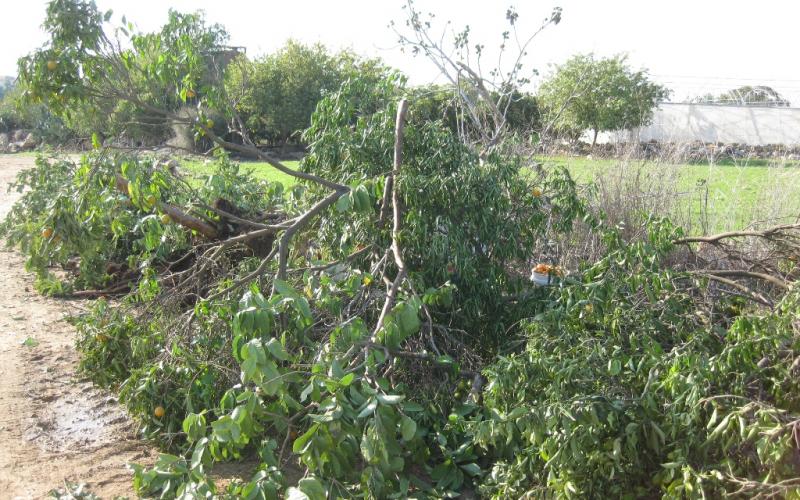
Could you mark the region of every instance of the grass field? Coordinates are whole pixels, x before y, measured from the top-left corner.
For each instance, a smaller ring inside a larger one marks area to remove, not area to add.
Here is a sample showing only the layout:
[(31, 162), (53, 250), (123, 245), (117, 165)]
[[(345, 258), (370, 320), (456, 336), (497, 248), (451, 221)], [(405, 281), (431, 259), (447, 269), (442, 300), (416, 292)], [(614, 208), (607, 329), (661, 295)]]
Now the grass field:
[[(677, 197), (675, 205), (681, 208), (680, 213), (672, 215), (691, 232), (711, 232), (742, 228), (754, 221), (780, 218), (797, 218), (800, 213), (800, 165), (796, 162), (779, 165), (767, 160), (750, 160), (746, 162), (727, 161), (711, 164), (675, 164), (637, 160), (601, 159), (561, 156), (538, 159), (546, 166), (565, 166), (580, 184), (601, 183), (614, 178), (618, 184), (622, 178), (629, 180), (638, 175), (645, 178), (638, 182), (663, 183), (663, 190), (655, 190), (656, 195)], [(294, 178), (275, 169), (263, 162), (243, 162), (242, 166), (259, 178), (272, 181), (279, 181), (288, 187), (296, 182)], [(211, 164), (198, 160), (184, 163), (184, 167), (196, 174), (205, 175), (212, 172)], [(286, 166), (297, 168), (299, 161), (285, 161)]]
[[(296, 178), (279, 171), (265, 162), (255, 162), (247, 161), (240, 164), (245, 171), (251, 171), (254, 177), (272, 182), (282, 182), (284, 186), (288, 187), (296, 183)], [(199, 176), (204, 176), (213, 173), (213, 163), (202, 160), (182, 161), (182, 167)], [(282, 163), (291, 168), (298, 168), (299, 161), (284, 161)]]
[(780, 164), (766, 160), (750, 160), (746, 162), (727, 161), (718, 163), (692, 164), (675, 164), (637, 160), (599, 159), (589, 159), (585, 157), (553, 157), (539, 159), (546, 165), (564, 165), (580, 184), (612, 182), (624, 178), (630, 181), (637, 175), (645, 177), (638, 182), (663, 183), (663, 191), (654, 195), (674, 196), (680, 199), (676, 205), (685, 208), (683, 223), (689, 222), (692, 230), (721, 231), (745, 227), (754, 221), (782, 218), (796, 220), (800, 214), (800, 167), (797, 162)]

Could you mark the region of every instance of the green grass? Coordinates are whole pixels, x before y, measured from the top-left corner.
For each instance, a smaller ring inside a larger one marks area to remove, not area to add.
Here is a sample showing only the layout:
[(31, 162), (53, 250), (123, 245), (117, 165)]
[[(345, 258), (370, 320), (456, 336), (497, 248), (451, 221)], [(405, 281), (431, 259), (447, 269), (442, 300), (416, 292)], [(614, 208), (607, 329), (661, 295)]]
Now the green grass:
[[(639, 160), (595, 159), (577, 157), (557, 156), (538, 159), (546, 165), (565, 166), (580, 184), (588, 184), (614, 172), (619, 172), (619, 167), (633, 171), (639, 169), (646, 175), (655, 175), (664, 169), (671, 169), (667, 175), (676, 181), (671, 187), (680, 198), (679, 205), (686, 209), (684, 219), (675, 222), (688, 224), (690, 232), (714, 232), (746, 227), (752, 221), (778, 217), (797, 217), (800, 213), (800, 163), (794, 162), (779, 164), (773, 161), (756, 159), (739, 162), (728, 160), (711, 164), (672, 164)], [(281, 182), (288, 187), (297, 183), (295, 178), (281, 172), (264, 162), (241, 161), (242, 167), (260, 179)], [(209, 175), (213, 170), (212, 163), (202, 160), (184, 161), (182, 166), (197, 176)], [(286, 166), (298, 168), (299, 161), (285, 161)]]
[[(660, 163), (638, 160), (595, 159), (559, 156), (539, 159), (546, 164), (565, 166), (580, 184), (588, 184), (606, 175), (618, 175), (619, 167), (634, 172), (639, 169), (645, 175), (663, 174), (674, 179), (673, 193), (681, 198), (680, 203), (687, 207), (692, 230), (720, 231), (745, 227), (753, 221), (775, 218), (797, 218), (800, 214), (800, 167), (797, 162), (777, 163), (769, 160), (727, 161), (716, 163), (692, 164), (676, 164)], [(671, 168), (669, 172), (658, 171)]]
[[(244, 171), (251, 172), (255, 178), (272, 182), (281, 182), (288, 188), (297, 182), (296, 178), (282, 172), (265, 162), (259, 162), (245, 161), (239, 163)], [(212, 174), (214, 170), (212, 161), (207, 162), (203, 160), (181, 161), (182, 167), (198, 177)], [(299, 165), (299, 161), (283, 161), (282, 163), (291, 168), (296, 169)]]

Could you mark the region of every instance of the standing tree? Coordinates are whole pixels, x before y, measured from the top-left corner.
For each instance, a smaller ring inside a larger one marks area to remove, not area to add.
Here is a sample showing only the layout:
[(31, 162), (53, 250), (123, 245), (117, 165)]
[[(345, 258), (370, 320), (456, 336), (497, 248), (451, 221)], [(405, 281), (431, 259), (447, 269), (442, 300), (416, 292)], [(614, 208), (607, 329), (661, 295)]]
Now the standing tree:
[(597, 136), (600, 131), (620, 130), (647, 124), (652, 117), (654, 108), (658, 102), (668, 97), (670, 92), (667, 88), (652, 82), (648, 79), (646, 71), (634, 71), (627, 66), (625, 56), (597, 59), (591, 54), (574, 56), (555, 70), (551, 76), (542, 83), (538, 97), (550, 129), (569, 134), (577, 134), (587, 129), (593, 130), (592, 147), (596, 144)]
[(357, 74), (361, 77), (371, 77), (379, 81), (387, 70), (379, 60), (362, 59), (347, 50), (332, 55), (322, 44), (307, 46), (290, 39), (278, 52), (251, 61), (243, 57), (227, 71), (225, 86), (234, 106), (243, 122), (245, 130), (256, 143), (265, 142), (280, 145), (299, 140), (300, 132), (308, 127), (317, 104), (325, 95), (337, 90), (343, 82)]

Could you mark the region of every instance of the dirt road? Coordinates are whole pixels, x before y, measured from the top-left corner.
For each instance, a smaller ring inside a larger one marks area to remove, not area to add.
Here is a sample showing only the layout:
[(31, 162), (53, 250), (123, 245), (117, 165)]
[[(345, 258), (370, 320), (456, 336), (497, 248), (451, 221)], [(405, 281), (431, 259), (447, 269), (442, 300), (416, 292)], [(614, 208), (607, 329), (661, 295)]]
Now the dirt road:
[[(0, 244), (0, 498), (44, 498), (51, 489), (64, 487), (65, 481), (86, 483), (90, 491), (104, 498), (112, 498), (119, 495), (132, 496), (131, 477), (124, 465), (129, 462), (150, 462), (155, 452), (136, 438), (134, 425), (109, 393), (96, 388), (75, 373), (78, 357), (74, 347), (75, 330), (62, 319), (65, 314), (76, 313), (87, 304), (43, 297), (34, 292), (32, 276), (24, 271), (24, 260), (18, 253), (6, 250), (4, 243)], [(7, 193), (6, 187), (19, 170), (33, 165), (34, 157), (0, 155), (0, 218), (4, 217), (17, 197), (17, 193)]]

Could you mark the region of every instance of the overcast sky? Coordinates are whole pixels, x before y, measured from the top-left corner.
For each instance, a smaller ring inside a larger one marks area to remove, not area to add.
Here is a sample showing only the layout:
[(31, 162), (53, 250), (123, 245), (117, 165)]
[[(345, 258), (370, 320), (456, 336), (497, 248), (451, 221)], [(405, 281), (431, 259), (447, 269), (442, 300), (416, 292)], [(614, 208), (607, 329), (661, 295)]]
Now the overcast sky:
[[(800, 3), (794, 0), (762, 0), (757, 2), (736, 0), (527, 0), (523, 2), (475, 0), (417, 0), (417, 9), (436, 13), (438, 21), (452, 20), (454, 26), (470, 25), (474, 40), (495, 47), (507, 26), (504, 15), (508, 6), (515, 5), (520, 15), (519, 32), (532, 32), (556, 5), (563, 8), (563, 19), (560, 25), (549, 27), (532, 45), (526, 67), (536, 67), (545, 75), (551, 63), (560, 63), (574, 53), (589, 52), (604, 56), (627, 52), (631, 66), (648, 69), (653, 78), (673, 89), (677, 100), (707, 92), (718, 93), (743, 84), (769, 84), (800, 107), (800, 70), (797, 39)], [(394, 33), (386, 27), (391, 20), (403, 21), (402, 0), (268, 0), (254, 1), (232, 0), (95, 0), (101, 10), (113, 9), (116, 21), (123, 13), (143, 31), (154, 30), (164, 23), (168, 7), (183, 11), (205, 10), (208, 20), (223, 24), (230, 31), (232, 44), (245, 46), (250, 56), (271, 52), (291, 38), (306, 42), (321, 42), (333, 49), (348, 47), (363, 55), (378, 56), (407, 73), (416, 84), (435, 80), (436, 71), (426, 60), (401, 53)], [(43, 43), (44, 35), (41, 30), (46, 1), (28, 0), (4, 6), (0, 22), (0, 75), (15, 75), (17, 58)]]

